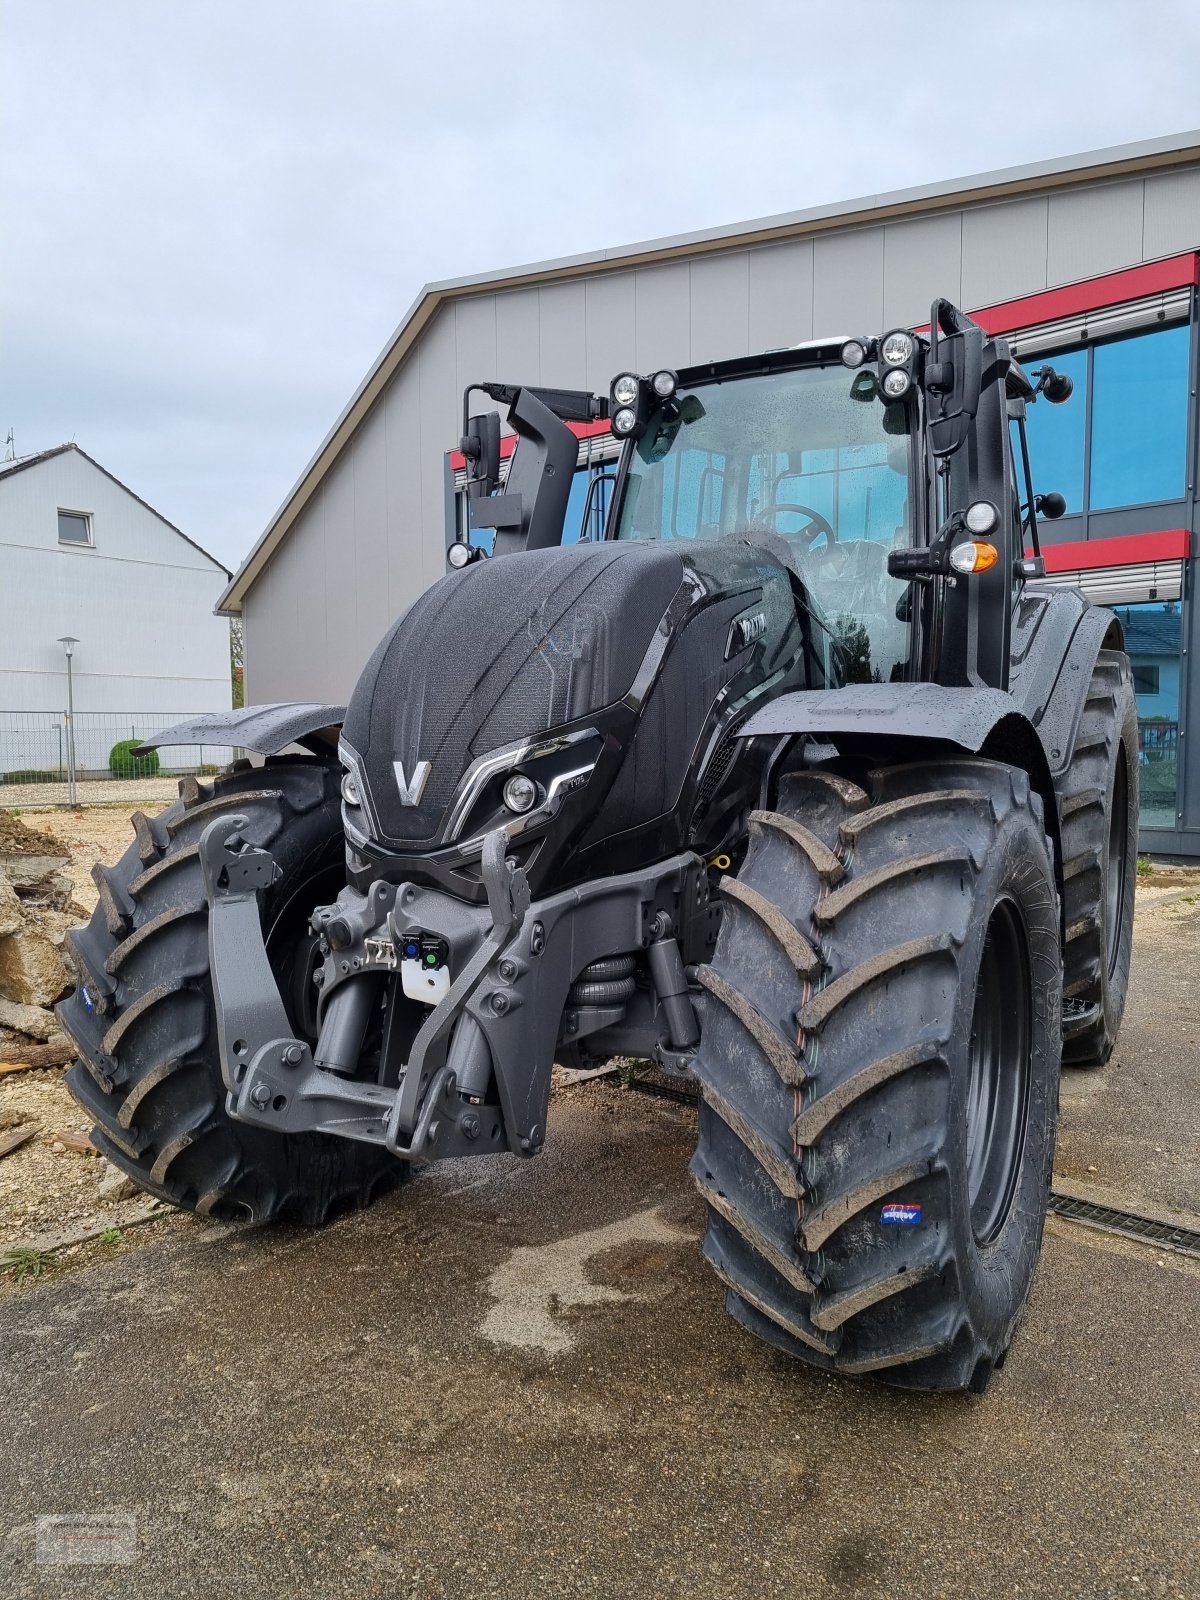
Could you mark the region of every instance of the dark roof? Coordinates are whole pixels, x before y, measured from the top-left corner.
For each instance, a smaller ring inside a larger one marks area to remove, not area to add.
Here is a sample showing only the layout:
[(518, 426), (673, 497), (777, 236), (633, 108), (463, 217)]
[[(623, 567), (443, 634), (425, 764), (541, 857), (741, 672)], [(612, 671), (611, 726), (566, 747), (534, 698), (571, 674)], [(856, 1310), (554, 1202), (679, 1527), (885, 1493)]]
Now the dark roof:
[(1179, 656), (1181, 639), (1181, 614), (1179, 610), (1137, 608), (1121, 609), (1120, 614), (1124, 627), (1127, 653), (1132, 657), (1161, 656)]
[(134, 491), (73, 442), (68, 442), (13, 461), (0, 463), (0, 484), (20, 472), (68, 451), (75, 451), (208, 560), (229, 579), (232, 575), (229, 569)]
[(29, 467), (37, 465), (74, 447), (70, 443), (59, 445), (31, 455), (0, 463), (0, 475), (7, 476), (13, 476)]

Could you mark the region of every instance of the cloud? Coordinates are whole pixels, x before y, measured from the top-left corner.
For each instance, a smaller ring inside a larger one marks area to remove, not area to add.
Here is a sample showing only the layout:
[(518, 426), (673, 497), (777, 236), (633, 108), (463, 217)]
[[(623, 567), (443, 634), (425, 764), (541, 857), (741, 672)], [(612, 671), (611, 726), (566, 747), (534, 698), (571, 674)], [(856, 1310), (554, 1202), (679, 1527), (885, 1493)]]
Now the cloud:
[(292, 0), (105, 0), (7, 0), (0, 83), (5, 241), (0, 423), (23, 452), (72, 438), (232, 567), (256, 538), (424, 282), (728, 222), (1177, 130), (1192, 122), (1199, 22), (1188, 0), (1160, 3), (1154, 28), (1130, 29), (1124, 4), (1012, 1), (1001, 10), (933, 0), (731, 5), (704, 0), (578, 7), (561, 0), (511, 0), (506, 8), (346, 0), (336, 6)]

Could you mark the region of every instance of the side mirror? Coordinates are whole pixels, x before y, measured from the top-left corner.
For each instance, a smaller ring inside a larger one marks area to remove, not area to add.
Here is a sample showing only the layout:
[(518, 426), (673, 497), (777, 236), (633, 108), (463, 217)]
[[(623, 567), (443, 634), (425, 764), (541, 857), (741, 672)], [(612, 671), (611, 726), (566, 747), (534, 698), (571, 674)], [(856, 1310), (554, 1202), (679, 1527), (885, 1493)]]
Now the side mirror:
[(1057, 373), (1052, 367), (1044, 366), (1034, 374), (1039, 380), (1037, 392), (1051, 404), (1058, 405), (1069, 399), (1073, 392), (1073, 381), (1068, 375)]
[(1035, 508), (1038, 514), (1049, 520), (1056, 520), (1064, 515), (1066, 511), (1066, 502), (1064, 496), (1056, 492), (1035, 495)]
[(499, 412), (489, 411), (468, 419), (466, 432), (459, 442), (459, 447), (468, 463), (468, 494), (473, 498), (491, 496), (499, 481), (501, 430)]

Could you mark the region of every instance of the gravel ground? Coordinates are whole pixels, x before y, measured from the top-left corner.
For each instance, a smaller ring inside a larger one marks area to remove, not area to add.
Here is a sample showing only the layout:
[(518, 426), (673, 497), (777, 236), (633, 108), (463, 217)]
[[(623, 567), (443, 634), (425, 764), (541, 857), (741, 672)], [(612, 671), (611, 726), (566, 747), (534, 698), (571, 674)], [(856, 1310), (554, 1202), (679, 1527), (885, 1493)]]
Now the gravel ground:
[[(176, 798), (178, 779), (170, 777), (127, 780), (110, 779), (79, 782), (76, 787), (78, 802), (82, 805), (115, 805), (146, 808), (147, 804), (168, 802)], [(6, 809), (24, 812), (44, 807), (65, 808), (69, 806), (69, 791), (66, 783), (57, 783), (0, 785), (0, 804)]]

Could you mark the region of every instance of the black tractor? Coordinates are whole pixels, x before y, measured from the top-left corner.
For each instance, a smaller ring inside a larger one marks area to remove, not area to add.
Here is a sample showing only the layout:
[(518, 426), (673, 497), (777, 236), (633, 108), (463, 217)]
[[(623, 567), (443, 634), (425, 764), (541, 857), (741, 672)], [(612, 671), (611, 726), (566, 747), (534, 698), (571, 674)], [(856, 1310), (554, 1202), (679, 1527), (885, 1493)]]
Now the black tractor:
[[(1027, 375), (1002, 340), (937, 300), (928, 333), (905, 329), (615, 380), (607, 397), (487, 383), (519, 441), (501, 484), (499, 415), (466, 416), (467, 509), (444, 576), (415, 601), (375, 649), (348, 706), (266, 706), (169, 729), (156, 742), (228, 744), (255, 752), (157, 817), (135, 816), (136, 840), (115, 868), (96, 868), (99, 910), (74, 939), (80, 986), (59, 1012), (80, 1053), (68, 1079), (103, 1152), (152, 1194), (214, 1216), (318, 1222), (441, 1157), (539, 1153), (546, 1136), (552, 1066), (636, 1056), (699, 1086), (699, 1136), (691, 1169), (709, 1210), (704, 1249), (741, 1324), (812, 1365), (922, 1389), (982, 1389), (1002, 1361), (1030, 1291), (1050, 1189), (1061, 1063), (1102, 1064), (1113, 1050), (1129, 973), (1139, 777), (1135, 700), (1119, 622), (1072, 590), (1040, 585), (1039, 518), (1062, 513), (1061, 497), (1034, 494), (1025, 450), (1025, 408), (1068, 399), (1071, 384), (1047, 366)], [(603, 539), (562, 544), (579, 423), (606, 417), (623, 446)]]

